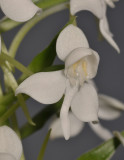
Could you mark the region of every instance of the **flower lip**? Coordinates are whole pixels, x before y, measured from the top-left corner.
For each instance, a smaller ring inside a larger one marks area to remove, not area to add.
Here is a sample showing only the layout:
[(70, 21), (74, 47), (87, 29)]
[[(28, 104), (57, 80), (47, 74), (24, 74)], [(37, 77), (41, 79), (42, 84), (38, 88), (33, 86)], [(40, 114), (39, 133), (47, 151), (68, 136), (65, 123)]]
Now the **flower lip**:
[[(78, 48), (72, 51), (66, 59), (65, 64), (65, 71), (69, 69), (68, 68), (79, 61), (84, 59), (84, 62), (86, 58), (86, 63), (87, 63), (86, 65), (87, 75), (88, 73), (87, 78), (87, 79), (91, 79), (95, 77), (96, 75), (99, 63), (99, 57), (98, 53), (89, 48), (85, 48), (81, 47), (82, 48)], [(83, 68), (85, 69), (85, 65)]]
[(75, 63), (85, 57), (92, 54), (92, 50), (88, 48), (79, 47), (81, 48), (77, 48), (72, 51), (67, 57), (65, 61), (65, 68), (67, 68)]

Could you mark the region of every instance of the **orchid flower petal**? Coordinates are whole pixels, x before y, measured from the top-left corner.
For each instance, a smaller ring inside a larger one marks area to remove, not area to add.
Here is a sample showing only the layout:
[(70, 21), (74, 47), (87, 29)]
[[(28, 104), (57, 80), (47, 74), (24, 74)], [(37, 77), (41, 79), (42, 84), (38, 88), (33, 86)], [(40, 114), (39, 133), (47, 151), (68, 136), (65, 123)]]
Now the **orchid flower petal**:
[(12, 155), (5, 153), (0, 153), (0, 159), (3, 160), (16, 160), (15, 157), (12, 156)]
[(105, 16), (103, 19), (101, 19), (99, 24), (100, 30), (102, 34), (104, 37), (113, 48), (115, 48), (115, 49), (119, 54), (120, 52), (120, 50), (118, 46), (114, 40), (113, 40), (111, 32), (109, 31), (108, 22)]
[(75, 63), (85, 57), (87, 57), (87, 61), (88, 63), (87, 67), (88, 77), (91, 79), (95, 77), (96, 75), (99, 63), (99, 57), (98, 53), (93, 50), (89, 48), (84, 48), (80, 47), (82, 48), (78, 48), (72, 51), (67, 57), (65, 63), (65, 68), (67, 68)]
[[(69, 113), (69, 118), (71, 126), (70, 135), (72, 137), (73, 137), (79, 134), (83, 128), (84, 127), (84, 123), (83, 123), (76, 118), (72, 113)], [(50, 138), (52, 139), (59, 138), (63, 137), (63, 132), (62, 130), (60, 118), (55, 118), (53, 122), (51, 123), (50, 127), (52, 130)]]
[(71, 0), (70, 2), (71, 14), (74, 15), (78, 12), (81, 11), (86, 10), (91, 12), (100, 19), (103, 18), (104, 12), (105, 14), (106, 7), (104, 1), (105, 0)]
[(58, 57), (62, 60), (65, 61), (66, 57), (70, 54), (70, 52), (77, 48), (82, 47), (89, 48), (89, 45), (87, 40), (83, 32), (77, 27), (71, 24), (67, 26), (60, 34), (57, 40), (56, 49)]
[(66, 79), (64, 75), (63, 70), (59, 71), (51, 72), (43, 72), (37, 73), (31, 76), (24, 81), (20, 84), (16, 91), (16, 94), (23, 93), (24, 93), (30, 96), (34, 99), (41, 103), (46, 104), (51, 104), (56, 102), (60, 100), (64, 93), (65, 89), (65, 87)]
[(100, 94), (99, 95), (99, 101), (100, 105), (99, 114), (98, 112), (99, 118), (100, 118), (104, 120), (113, 120), (120, 117), (122, 110), (124, 110), (124, 103), (123, 103), (116, 99), (109, 96), (104, 95)]
[(71, 108), (74, 115), (80, 120), (86, 122), (94, 121), (98, 121), (98, 98), (97, 93), (95, 89), (92, 84), (88, 83), (89, 84), (85, 83), (84, 82), (84, 86), (82, 86), (73, 99), (71, 104)]
[[(16, 157), (14, 158), (16, 159), (12, 158), (14, 159), (11, 158), (13, 160), (15, 160), (15, 159), (18, 160), (20, 159), (22, 152), (22, 145), (20, 140), (14, 131), (10, 128), (6, 126), (2, 126), (1, 128), (0, 126), (0, 153), (6, 153), (12, 155), (12, 157)], [(5, 157), (7, 157), (6, 155)]]
[(100, 138), (104, 140), (108, 140), (108, 139), (112, 138), (113, 135), (112, 134), (109, 130), (105, 128), (99, 123), (96, 124), (90, 123), (89, 124), (92, 129)]
[[(113, 0), (105, 0), (106, 4), (110, 7), (113, 8), (115, 8), (115, 5)], [(116, 0), (115, 2), (117, 2)]]
[(61, 124), (64, 136), (67, 141), (70, 137), (70, 131), (71, 133), (70, 128), (70, 122), (68, 114), (69, 112), (69, 108), (70, 108), (73, 97), (74, 97), (78, 90), (78, 85), (77, 85), (73, 87), (71, 86), (69, 80), (67, 80), (66, 86), (66, 90), (64, 100), (61, 108), (60, 113)]
[(0, 4), (1, 8), (6, 16), (15, 21), (23, 22), (28, 20), (32, 18), (39, 10), (42, 10), (36, 6), (31, 0), (0, 0)]
[(16, 160), (18, 159), (14, 159), (16, 158), (14, 157), (10, 154), (4, 153), (0, 153), (0, 159), (3, 160)]

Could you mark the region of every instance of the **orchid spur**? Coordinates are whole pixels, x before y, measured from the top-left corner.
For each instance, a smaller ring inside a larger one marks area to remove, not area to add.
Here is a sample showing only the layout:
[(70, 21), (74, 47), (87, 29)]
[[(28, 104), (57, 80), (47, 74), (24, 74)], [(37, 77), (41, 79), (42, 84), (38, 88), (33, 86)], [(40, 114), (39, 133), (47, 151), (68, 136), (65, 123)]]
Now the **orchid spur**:
[(16, 134), (10, 127), (6, 126), (1, 126), (0, 129), (0, 159), (3, 160), (20, 160), (22, 153), (22, 145), (20, 140)]
[[(121, 115), (121, 113), (124, 109), (124, 103), (123, 103), (116, 99), (106, 95), (100, 94), (99, 95), (99, 109), (98, 116), (100, 119), (109, 121), (114, 120), (120, 117)], [(69, 115), (71, 127), (71, 134), (70, 132), (71, 137), (77, 136), (82, 130), (83, 128), (84, 130), (85, 123), (77, 119), (71, 111), (70, 110)], [(103, 127), (100, 123), (95, 124), (91, 123), (88, 123), (91, 128), (101, 139), (106, 140), (110, 139), (113, 135), (108, 129)], [(62, 129), (60, 124), (61, 124), (60, 118), (58, 118), (54, 116), (53, 120), (50, 124), (49, 128), (52, 128), (51, 137), (51, 139), (59, 138), (63, 137), (63, 134)]]
[(99, 61), (99, 57), (97, 53), (93, 50), (89, 48), (88, 42), (83, 32), (77, 27), (73, 25), (68, 25), (60, 34), (57, 40), (56, 48), (58, 57), (65, 62), (65, 70), (63, 70), (52, 72), (43, 72), (35, 74), (28, 78), (23, 82), (19, 86), (16, 91), (16, 94), (23, 93), (29, 95), (36, 100), (41, 103), (46, 104), (50, 104), (54, 103), (58, 101), (62, 98), (63, 94), (65, 95), (63, 104), (61, 108), (60, 115), (63, 132), (66, 140), (68, 140), (70, 136), (70, 121), (68, 115), (69, 109), (71, 105), (72, 111), (79, 120), (88, 122), (91, 121), (98, 122), (98, 115), (97, 117), (98, 110), (98, 100), (97, 93), (95, 87), (88, 81), (95, 77), (97, 72)]
[(107, 10), (107, 4), (112, 7), (114, 7), (114, 2), (116, 2), (119, 0), (71, 0), (70, 2), (70, 6), (71, 14), (74, 15), (78, 12), (83, 10), (87, 10), (93, 13), (99, 20), (99, 27), (101, 32), (103, 36), (108, 42), (108, 43), (116, 49), (119, 54), (120, 52), (120, 50), (118, 46), (114, 40), (113, 39), (113, 35), (110, 30), (109, 27), (109, 26), (106, 14)]

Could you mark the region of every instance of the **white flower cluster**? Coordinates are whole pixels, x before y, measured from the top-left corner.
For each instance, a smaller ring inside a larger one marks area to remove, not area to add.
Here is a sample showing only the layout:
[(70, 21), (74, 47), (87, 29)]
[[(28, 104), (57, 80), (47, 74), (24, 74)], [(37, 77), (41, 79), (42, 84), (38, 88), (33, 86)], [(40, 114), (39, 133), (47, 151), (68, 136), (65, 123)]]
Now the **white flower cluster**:
[[(82, 31), (76, 26), (70, 24), (61, 32), (57, 39), (56, 48), (57, 54), (60, 59), (65, 62), (65, 69), (63, 70), (52, 72), (43, 72), (35, 74), (25, 80), (16, 90), (16, 94), (24, 93), (30, 96), (39, 102), (45, 104), (50, 104), (55, 103), (61, 99), (64, 94), (64, 100), (60, 112), (60, 119), (56, 120), (51, 124), (51, 128), (53, 128), (52, 137), (59, 137), (64, 134), (65, 139), (68, 140), (70, 136), (73, 136), (81, 131), (82, 127), (81, 121), (84, 122), (88, 122), (92, 128), (101, 138), (106, 139), (110, 138), (112, 136), (111, 132), (106, 129), (99, 124), (93, 124), (99, 122), (98, 117), (104, 119), (110, 120), (117, 118), (120, 114), (121, 110), (124, 110), (124, 104), (110, 97), (102, 95), (98, 95), (96, 89), (93, 84), (92, 80), (96, 75), (99, 63), (99, 57), (98, 53), (90, 48), (86, 37)], [(113, 35), (110, 31), (106, 15), (106, 10), (107, 4), (113, 6), (113, 1), (97, 0), (70, 0), (70, 6), (71, 14), (74, 15), (78, 12), (82, 10), (86, 10), (90, 11), (99, 18), (100, 22), (100, 30), (103, 35), (110, 44), (119, 52), (120, 51), (117, 45), (113, 39)], [(116, 105), (113, 105), (115, 101)], [(71, 107), (71, 112), (69, 111)]]
[[(15, 94), (24, 93), (30, 96), (39, 102), (45, 104), (52, 104), (57, 102), (64, 96), (64, 100), (60, 112), (60, 118), (54, 120), (51, 125), (52, 131), (51, 137), (54, 138), (64, 136), (67, 141), (71, 136), (77, 135), (82, 129), (84, 125), (84, 122), (88, 122), (91, 127), (101, 138), (106, 139), (110, 138), (112, 135), (110, 131), (101, 126), (98, 122), (98, 118), (106, 120), (112, 120), (119, 117), (121, 113), (121, 110), (124, 110), (124, 104), (117, 100), (107, 96), (103, 95), (97, 94), (97, 90), (92, 79), (96, 76), (98, 68), (99, 62), (99, 56), (97, 52), (90, 48), (87, 39), (82, 30), (72, 24), (70, 24), (61, 32), (57, 39), (56, 48), (57, 54), (60, 59), (65, 62), (65, 68), (66, 69), (52, 72), (45, 72), (37, 73), (31, 76), (21, 83), (17, 89)], [(83, 10), (87, 10), (93, 13), (99, 20), (99, 24), (100, 30), (102, 34), (109, 43), (119, 52), (120, 52), (119, 48), (113, 39), (113, 35), (110, 31), (106, 15), (107, 3), (110, 7), (114, 7), (114, 2), (119, 0), (70, 0), (70, 10), (72, 15), (74, 15), (78, 12)], [(23, 22), (28, 20), (32, 18), (40, 9), (30, 0), (0, 0), (0, 6), (3, 11), (5, 15), (13, 20)], [(22, 152), (22, 146), (20, 140), (10, 128), (4, 126), (0, 128), (0, 159), (5, 160), (19, 160)], [(1, 49), (1, 39), (0, 41), (0, 51)]]

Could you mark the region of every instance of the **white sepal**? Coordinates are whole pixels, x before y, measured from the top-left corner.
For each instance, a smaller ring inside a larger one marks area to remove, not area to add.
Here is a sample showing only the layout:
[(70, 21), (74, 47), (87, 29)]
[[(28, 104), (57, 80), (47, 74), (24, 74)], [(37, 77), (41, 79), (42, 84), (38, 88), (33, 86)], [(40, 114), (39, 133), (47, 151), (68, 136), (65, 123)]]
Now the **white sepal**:
[(120, 0), (105, 0), (108, 6), (112, 8), (115, 8), (115, 6), (114, 2), (118, 2)]
[(57, 40), (56, 49), (58, 57), (62, 60), (65, 61), (66, 57), (75, 49), (80, 47), (89, 48), (89, 45), (87, 40), (83, 32), (82, 31), (82, 30), (75, 26), (71, 24), (67, 26), (60, 34)]
[(99, 94), (99, 101), (100, 107), (98, 115), (99, 117), (100, 118), (104, 120), (113, 120), (120, 117), (122, 110), (124, 110), (124, 103), (123, 103), (116, 99), (109, 96), (103, 95), (104, 94)]
[(0, 4), (1, 8), (6, 16), (15, 21), (23, 22), (28, 20), (32, 18), (37, 12), (41, 10), (41, 9), (36, 6), (31, 0), (0, 0)]
[(104, 37), (113, 48), (119, 53), (120, 53), (120, 50), (118, 46), (114, 40), (112, 36), (113, 36), (109, 29), (108, 24), (108, 22), (105, 16), (104, 18), (100, 20), (99, 27), (100, 27), (100, 31)]
[(16, 95), (20, 93), (24, 93), (28, 95), (39, 102), (45, 104), (51, 104), (56, 102), (60, 100), (63, 95), (65, 91), (65, 87), (66, 79), (64, 75), (63, 70), (59, 71), (51, 72), (43, 72), (37, 73), (31, 76), (22, 82), (19, 86), (16, 91)]
[(105, 0), (71, 0), (70, 2), (71, 14), (74, 15), (80, 11), (86, 10), (91, 12), (100, 19), (103, 18), (104, 12), (106, 7), (104, 1)]
[(90, 123), (89, 124), (92, 129), (100, 138), (104, 140), (108, 140), (108, 139), (112, 138), (113, 135), (112, 134), (109, 130), (105, 128), (99, 123), (96, 124)]

